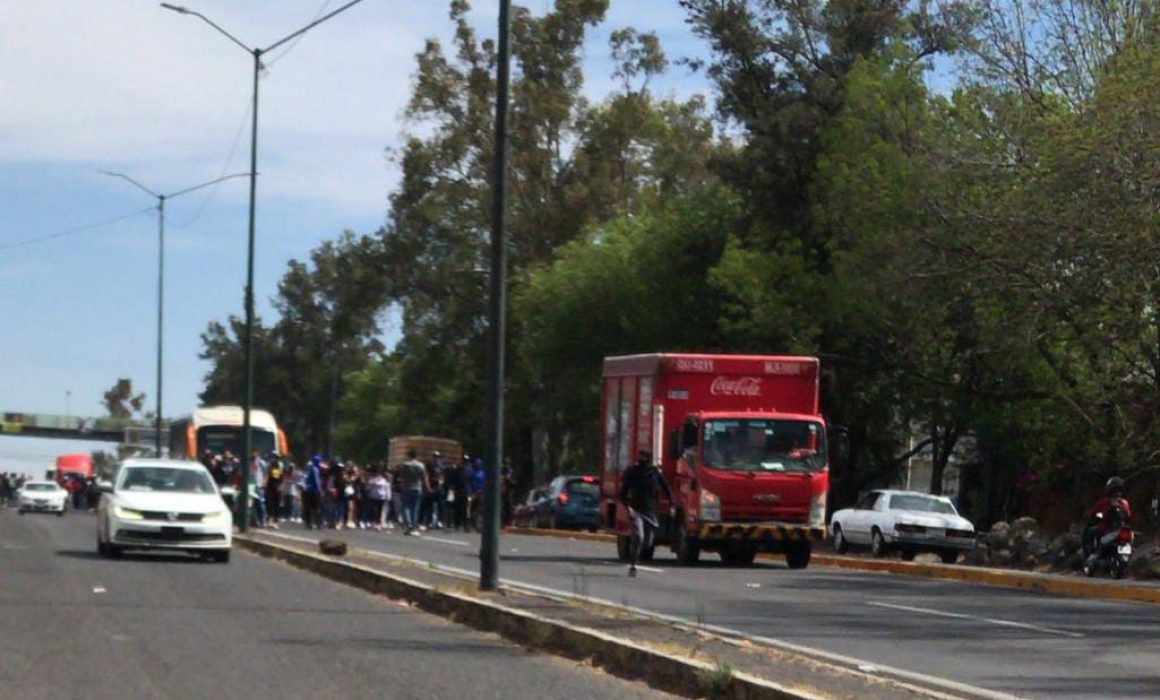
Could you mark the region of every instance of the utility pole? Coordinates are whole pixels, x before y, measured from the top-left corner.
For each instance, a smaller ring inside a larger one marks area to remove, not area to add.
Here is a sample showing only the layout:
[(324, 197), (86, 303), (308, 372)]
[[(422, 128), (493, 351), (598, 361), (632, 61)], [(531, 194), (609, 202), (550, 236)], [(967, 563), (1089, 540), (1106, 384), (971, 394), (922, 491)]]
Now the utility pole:
[(510, 81), (509, 64), (510, 0), (500, 0), (497, 67), (497, 89), (493, 175), (493, 217), (492, 222), (489, 326), (489, 418), (487, 430), (490, 452), (485, 474), (483, 523), (480, 554), (481, 560), (480, 589), (486, 591), (494, 590), (498, 587), (499, 537), (501, 514), (501, 478), (503, 469), (505, 329), (506, 301), (506, 249), (505, 226), (508, 94)]

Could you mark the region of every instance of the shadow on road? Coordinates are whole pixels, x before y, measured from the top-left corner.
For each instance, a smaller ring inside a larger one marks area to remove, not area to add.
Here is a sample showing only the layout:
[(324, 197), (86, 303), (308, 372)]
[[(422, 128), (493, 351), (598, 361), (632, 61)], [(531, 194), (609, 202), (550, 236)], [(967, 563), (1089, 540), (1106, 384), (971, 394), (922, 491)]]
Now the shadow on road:
[[(197, 563), (204, 563), (199, 555), (192, 554), (161, 552), (136, 552), (130, 551), (122, 554), (121, 559), (125, 561), (139, 561), (180, 564)], [(109, 560), (109, 557), (104, 556), (92, 550), (58, 550), (54, 553), (60, 557), (84, 560)]]

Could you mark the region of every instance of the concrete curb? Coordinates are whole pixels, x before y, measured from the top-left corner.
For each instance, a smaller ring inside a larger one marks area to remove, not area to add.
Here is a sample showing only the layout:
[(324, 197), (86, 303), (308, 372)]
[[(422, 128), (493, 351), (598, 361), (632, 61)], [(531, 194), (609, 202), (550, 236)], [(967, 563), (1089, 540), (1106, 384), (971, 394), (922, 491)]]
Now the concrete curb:
[[(811, 564), (820, 566), (914, 576), (1033, 591), (1046, 594), (1152, 604), (1160, 604), (1160, 587), (1145, 586), (1030, 572), (967, 566), (931, 564), (888, 560), (869, 559), (823, 554), (813, 554)], [(612, 534), (522, 528), (506, 530), (507, 533), (609, 543), (615, 543), (616, 537)], [(781, 558), (776, 555), (761, 555), (765, 558)]]
[(235, 535), (234, 541), (237, 545), (261, 555), (377, 595), (408, 602), (422, 610), (480, 630), (496, 633), (521, 645), (578, 660), (585, 660), (615, 675), (632, 680), (642, 680), (655, 688), (693, 698), (725, 698), (737, 700), (824, 700), (821, 696), (785, 687), (770, 681), (698, 660), (671, 655), (592, 629), (580, 627), (503, 606), (485, 599), (442, 590), (418, 581), (293, 548)]

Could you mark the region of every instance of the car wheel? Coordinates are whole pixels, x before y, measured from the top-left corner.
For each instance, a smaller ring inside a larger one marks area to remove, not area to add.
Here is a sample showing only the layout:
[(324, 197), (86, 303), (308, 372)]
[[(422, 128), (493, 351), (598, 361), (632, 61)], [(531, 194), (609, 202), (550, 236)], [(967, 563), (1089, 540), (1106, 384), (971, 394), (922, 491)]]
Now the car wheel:
[(959, 553), (957, 550), (945, 550), (940, 553), (941, 561), (945, 564), (954, 564), (958, 561)]
[(676, 554), (679, 562), (684, 565), (691, 566), (696, 564), (699, 558), (700, 550), (700, 543), (698, 539), (689, 532), (681, 515), (681, 520), (678, 527)]
[(631, 559), (630, 538), (626, 535), (617, 535), (617, 553), (619, 561), (628, 561)]
[(786, 563), (790, 569), (805, 569), (808, 565), (811, 558), (812, 550), (809, 542), (800, 542), (789, 545), (785, 552)]
[(845, 554), (849, 549), (849, 544), (843, 533), (840, 525), (835, 524), (833, 527), (833, 547), (836, 554)]
[(912, 548), (904, 548), (901, 553), (901, 557), (903, 561), (912, 561), (916, 558), (918, 551)]
[(107, 548), (104, 542), (98, 536), (97, 541), (97, 551), (99, 555), (103, 556), (107, 555)]
[(65, 512), (63, 509), (57, 512), (57, 517), (63, 517), (65, 513)]
[(872, 531), (871, 536), (871, 551), (874, 556), (880, 558), (885, 557), (888, 553), (888, 547), (883, 535), (876, 526)]
[(230, 556), (231, 554), (230, 550), (226, 550), (218, 552), (214, 552), (212, 556), (212, 561), (223, 564), (228, 564), (230, 560)]
[(119, 559), (122, 557), (124, 551), (122, 547), (109, 543), (105, 545), (106, 547), (106, 553), (110, 558)]
[(22, 516), (25, 514), (25, 510), (19, 508), (18, 513), (21, 517)]

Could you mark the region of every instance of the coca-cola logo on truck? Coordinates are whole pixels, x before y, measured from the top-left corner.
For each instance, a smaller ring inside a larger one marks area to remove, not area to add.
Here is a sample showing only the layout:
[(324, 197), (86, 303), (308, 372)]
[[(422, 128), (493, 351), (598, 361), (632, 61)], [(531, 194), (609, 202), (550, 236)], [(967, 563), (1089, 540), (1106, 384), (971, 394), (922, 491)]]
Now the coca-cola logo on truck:
[(710, 389), (711, 395), (742, 396), (761, 396), (762, 379), (754, 377), (747, 377), (731, 378), (724, 376), (717, 376), (712, 383)]

